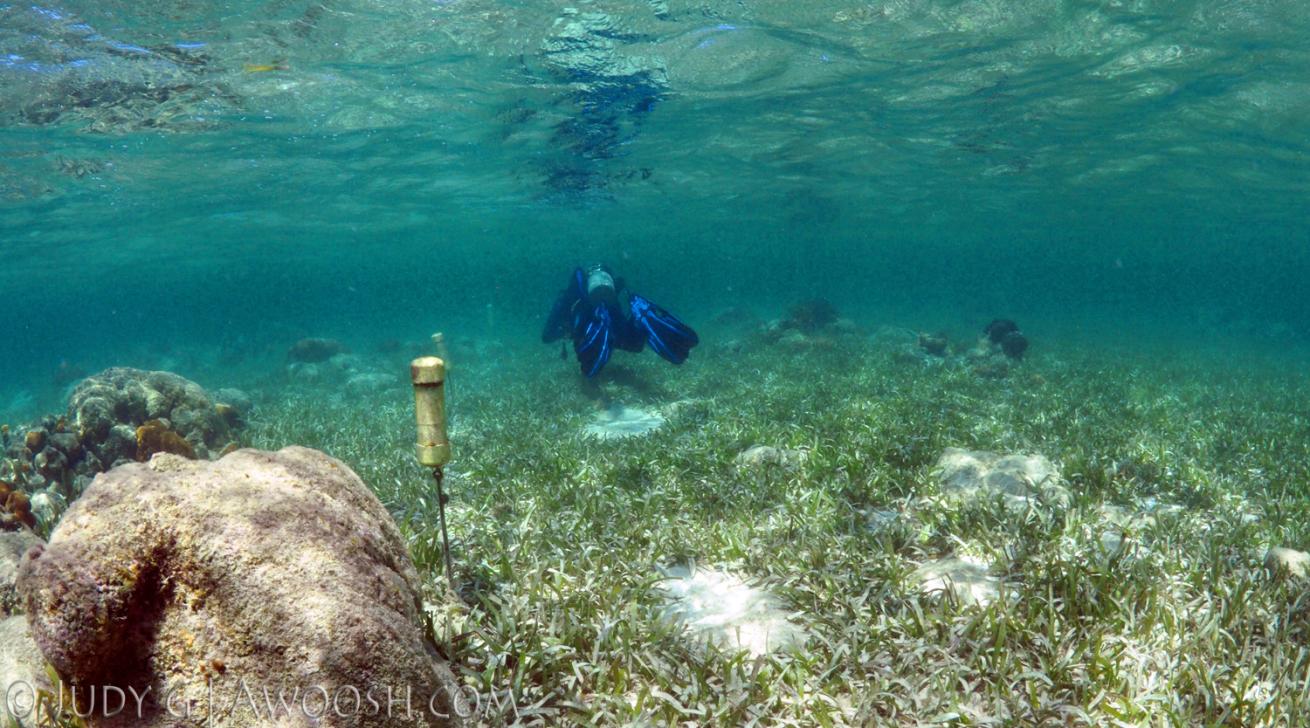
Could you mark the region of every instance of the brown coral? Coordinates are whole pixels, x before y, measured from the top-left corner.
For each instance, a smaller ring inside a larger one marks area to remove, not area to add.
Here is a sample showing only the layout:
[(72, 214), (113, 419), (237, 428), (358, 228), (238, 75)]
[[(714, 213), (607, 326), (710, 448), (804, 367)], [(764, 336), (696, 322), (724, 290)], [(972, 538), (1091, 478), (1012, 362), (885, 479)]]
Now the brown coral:
[(135, 459), (139, 462), (146, 462), (155, 454), (163, 452), (182, 456), (188, 459), (196, 459), (194, 448), (186, 439), (170, 428), (168, 424), (155, 418), (146, 422), (136, 429), (136, 437), (137, 445)]
[(19, 523), (33, 529), (36, 525), (36, 521), (31, 511), (30, 501), (27, 495), (21, 491), (15, 490), (7, 483), (0, 481), (0, 498), (4, 500), (4, 505), (0, 512), (0, 530), (15, 530)]
[(46, 439), (46, 434), (44, 430), (38, 429), (27, 432), (25, 439), (25, 444), (28, 450), (34, 453), (39, 452), (44, 446)]

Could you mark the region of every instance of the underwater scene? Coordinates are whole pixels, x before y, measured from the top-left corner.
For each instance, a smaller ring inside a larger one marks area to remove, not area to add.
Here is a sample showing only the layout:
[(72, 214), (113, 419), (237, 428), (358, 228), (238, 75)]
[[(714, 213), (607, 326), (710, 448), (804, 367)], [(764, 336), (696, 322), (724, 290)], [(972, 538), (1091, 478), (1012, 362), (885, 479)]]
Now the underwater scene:
[(41, 0), (0, 6), (0, 466), (0, 726), (1310, 726), (1310, 5), (1289, 0), (522, 0)]

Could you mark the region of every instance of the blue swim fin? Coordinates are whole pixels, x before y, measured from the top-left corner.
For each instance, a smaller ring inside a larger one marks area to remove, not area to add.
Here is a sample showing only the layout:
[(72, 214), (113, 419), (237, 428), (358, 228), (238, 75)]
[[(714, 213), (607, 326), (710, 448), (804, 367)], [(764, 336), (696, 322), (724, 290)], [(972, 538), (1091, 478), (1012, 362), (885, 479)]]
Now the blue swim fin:
[(697, 334), (673, 315), (641, 296), (633, 294), (630, 298), (630, 311), (638, 329), (644, 333), (650, 347), (663, 358), (675, 364), (682, 364), (688, 357), (691, 349), (699, 343)]
[(592, 378), (605, 366), (611, 356), (613, 343), (611, 330), (612, 320), (608, 307), (598, 304), (585, 319), (585, 311), (579, 311), (576, 317), (574, 327), (574, 349), (585, 377)]

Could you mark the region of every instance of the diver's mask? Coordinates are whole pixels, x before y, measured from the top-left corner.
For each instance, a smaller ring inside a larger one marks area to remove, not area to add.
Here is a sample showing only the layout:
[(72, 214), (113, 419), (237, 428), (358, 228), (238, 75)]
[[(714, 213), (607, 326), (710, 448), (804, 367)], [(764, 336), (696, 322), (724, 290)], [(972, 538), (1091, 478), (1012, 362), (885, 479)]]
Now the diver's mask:
[(594, 304), (617, 302), (617, 288), (615, 280), (611, 272), (604, 265), (596, 265), (586, 269), (586, 290), (589, 301)]

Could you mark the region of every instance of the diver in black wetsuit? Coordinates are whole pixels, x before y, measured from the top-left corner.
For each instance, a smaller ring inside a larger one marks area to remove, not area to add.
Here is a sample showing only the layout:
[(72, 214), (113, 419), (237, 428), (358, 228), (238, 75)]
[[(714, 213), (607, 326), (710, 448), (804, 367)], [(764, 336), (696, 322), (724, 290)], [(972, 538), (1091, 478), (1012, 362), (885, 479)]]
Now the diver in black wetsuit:
[(672, 315), (642, 296), (628, 292), (625, 303), (621, 297), (626, 286), (607, 266), (596, 264), (585, 269), (576, 267), (567, 286), (556, 299), (542, 333), (542, 342), (548, 343), (570, 336), (583, 374), (588, 379), (595, 377), (606, 364), (615, 348), (638, 353), (648, 344), (660, 357), (679, 365), (687, 359), (691, 349), (700, 342), (696, 333)]

